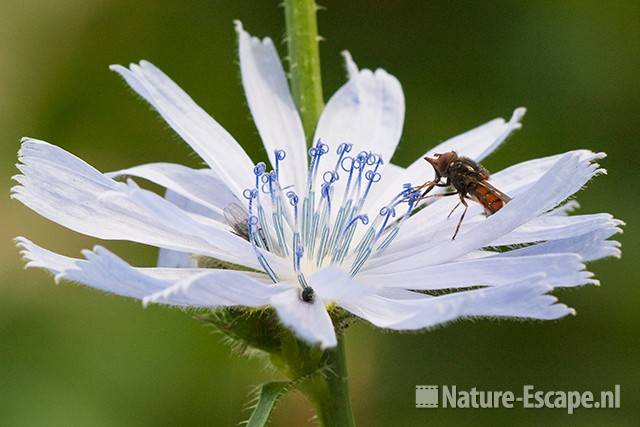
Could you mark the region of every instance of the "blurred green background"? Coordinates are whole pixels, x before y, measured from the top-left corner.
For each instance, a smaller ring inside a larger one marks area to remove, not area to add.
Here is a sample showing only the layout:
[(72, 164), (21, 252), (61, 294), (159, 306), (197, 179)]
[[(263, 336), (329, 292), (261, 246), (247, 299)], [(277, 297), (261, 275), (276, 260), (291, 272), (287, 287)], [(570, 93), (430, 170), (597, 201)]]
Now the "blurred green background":
[[(319, 18), (325, 99), (340, 86), (346, 77), (339, 52), (348, 48), (361, 67), (382, 67), (399, 77), (407, 99), (406, 125), (395, 163), (406, 166), (433, 144), (524, 105), (530, 109), (523, 130), (484, 164), (493, 171), (519, 161), (581, 147), (608, 152), (608, 175), (593, 182), (578, 196), (584, 213), (608, 211), (627, 222), (623, 260), (602, 260), (590, 266), (604, 285), (558, 292), (562, 300), (578, 310), (576, 317), (545, 323), (463, 321), (420, 335), (384, 333), (362, 324), (348, 331), (348, 353), (354, 411), (360, 426), (475, 425), (638, 425), (640, 418), (639, 270), (631, 265), (639, 255), (638, 142), (640, 43), (640, 3), (636, 1), (489, 1), (324, 1)], [(159, 65), (235, 136), (256, 159), (264, 156), (240, 86), (232, 19), (241, 19), (252, 34), (274, 37), (283, 53), (283, 13), (278, 1), (78, 0), (2, 0), (0, 7), (0, 171), (6, 193), (0, 205), (0, 426), (231, 426), (249, 416), (243, 409), (250, 386), (273, 376), (259, 361), (233, 357), (217, 337), (181, 311), (157, 307), (143, 309), (139, 303), (68, 284), (56, 286), (45, 272), (24, 270), (11, 238), (22, 234), (49, 248), (74, 256), (97, 241), (62, 229), (7, 198), (20, 137), (30, 135), (62, 146), (104, 171), (152, 161), (174, 161), (197, 167), (199, 160), (146, 105), (139, 101), (106, 66), (145, 58)], [(413, 408), (415, 384), (456, 384), (460, 387), (519, 391), (523, 383), (549, 389), (601, 390), (622, 384), (621, 410), (580, 410), (570, 417), (562, 410), (420, 410)], [(307, 426), (312, 411), (300, 395), (290, 395), (277, 410), (272, 426)], [(157, 255), (152, 247), (109, 241), (105, 245), (137, 265), (152, 265)]]

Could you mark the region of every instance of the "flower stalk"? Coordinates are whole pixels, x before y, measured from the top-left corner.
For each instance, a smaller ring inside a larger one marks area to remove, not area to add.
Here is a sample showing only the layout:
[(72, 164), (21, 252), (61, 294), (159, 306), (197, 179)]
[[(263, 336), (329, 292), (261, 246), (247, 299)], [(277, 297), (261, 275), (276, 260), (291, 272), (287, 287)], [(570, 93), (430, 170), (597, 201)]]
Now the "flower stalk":
[(335, 348), (326, 351), (326, 360), (327, 372), (316, 381), (311, 382), (307, 389), (303, 390), (313, 403), (320, 423), (324, 426), (355, 426), (349, 395), (344, 334), (340, 333), (338, 336), (338, 344)]
[(299, 110), (308, 146), (312, 143), (313, 134), (324, 105), (322, 91), (319, 50), (318, 42), (319, 38), (317, 27), (316, 13), (318, 9), (314, 0), (285, 0), (284, 4), (285, 10), (286, 34), (290, 71), (291, 86), (294, 100)]

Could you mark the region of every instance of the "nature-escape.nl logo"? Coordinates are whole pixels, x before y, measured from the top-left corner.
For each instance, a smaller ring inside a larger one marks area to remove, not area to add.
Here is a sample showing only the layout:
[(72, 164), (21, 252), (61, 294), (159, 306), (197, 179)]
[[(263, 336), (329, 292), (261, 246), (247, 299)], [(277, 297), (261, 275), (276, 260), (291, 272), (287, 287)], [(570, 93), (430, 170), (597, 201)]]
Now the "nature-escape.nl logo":
[(496, 391), (492, 390), (479, 390), (475, 387), (468, 389), (459, 389), (454, 385), (441, 385), (441, 391), (439, 385), (417, 385), (415, 397), (416, 408), (449, 408), (472, 409), (485, 409), (502, 408), (511, 409), (515, 407), (530, 409), (548, 408), (553, 409), (566, 409), (568, 414), (573, 414), (577, 408), (594, 409), (603, 409), (620, 408), (620, 385), (616, 384), (612, 390), (603, 390), (599, 392), (570, 390), (538, 390), (532, 385), (524, 385), (520, 394), (509, 390)]

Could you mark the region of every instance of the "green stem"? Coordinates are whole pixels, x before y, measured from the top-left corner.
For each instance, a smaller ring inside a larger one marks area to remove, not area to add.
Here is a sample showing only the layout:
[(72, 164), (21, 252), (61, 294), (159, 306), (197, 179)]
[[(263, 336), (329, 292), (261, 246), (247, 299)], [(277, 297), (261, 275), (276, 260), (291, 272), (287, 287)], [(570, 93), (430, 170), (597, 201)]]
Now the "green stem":
[(338, 331), (338, 345), (334, 348), (323, 350), (316, 346), (311, 347), (297, 337), (289, 330), (281, 334), (281, 351), (271, 355), (271, 361), (285, 376), (296, 383), (296, 387), (310, 400), (314, 407), (320, 425), (326, 427), (355, 427), (349, 395), (347, 371), (344, 342), (344, 335)]
[(290, 76), (293, 96), (300, 113), (308, 144), (312, 142), (313, 134), (324, 105), (322, 94), (319, 49), (318, 44), (319, 40), (316, 17), (317, 7), (314, 0), (284, 0), (288, 52), (290, 67)]
[(328, 369), (324, 376), (311, 383), (305, 391), (307, 395), (313, 403), (319, 420), (322, 426), (329, 426), (352, 427), (356, 425), (353, 417), (349, 395), (347, 370), (345, 354), (344, 339), (342, 333), (338, 337), (338, 344), (336, 348), (327, 352), (327, 359), (326, 361)]

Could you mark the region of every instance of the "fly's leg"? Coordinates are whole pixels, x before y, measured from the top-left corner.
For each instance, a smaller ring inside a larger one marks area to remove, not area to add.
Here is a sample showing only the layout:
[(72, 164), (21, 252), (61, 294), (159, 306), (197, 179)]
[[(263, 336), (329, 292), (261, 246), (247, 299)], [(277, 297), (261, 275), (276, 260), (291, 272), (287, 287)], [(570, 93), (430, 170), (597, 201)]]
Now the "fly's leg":
[(447, 216), (447, 219), (449, 219), (454, 212), (461, 204), (461, 202), (458, 202), (453, 208)]
[(454, 233), (451, 240), (455, 240), (465, 216), (468, 209), (468, 205), (466, 201), (465, 200), (463, 195), (460, 195), (460, 203), (464, 205), (464, 209), (459, 221), (457, 225)]
[(423, 184), (417, 187), (413, 188), (414, 193), (415, 192), (422, 192), (421, 197), (423, 197), (429, 193), (435, 186), (439, 186), (437, 181), (428, 181)]
[(435, 180), (428, 181), (421, 185), (413, 188), (413, 191), (418, 192), (422, 192), (422, 197), (426, 196), (434, 187), (446, 187), (450, 186), (450, 180), (448, 177), (445, 183), (440, 182), (441, 178), (440, 176), (436, 176)]

